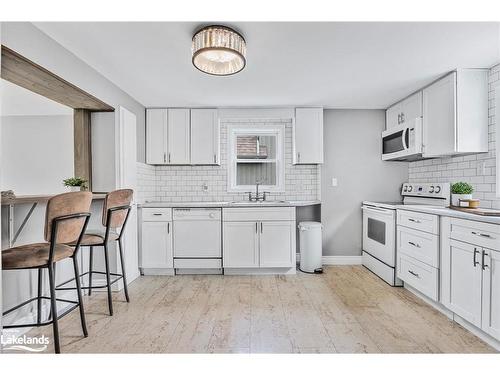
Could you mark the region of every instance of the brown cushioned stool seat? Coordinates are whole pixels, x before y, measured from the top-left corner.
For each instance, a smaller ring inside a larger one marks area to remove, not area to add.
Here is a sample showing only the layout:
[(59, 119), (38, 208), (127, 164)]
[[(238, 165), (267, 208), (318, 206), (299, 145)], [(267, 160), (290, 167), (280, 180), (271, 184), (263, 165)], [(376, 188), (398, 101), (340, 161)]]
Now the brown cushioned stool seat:
[[(4, 270), (13, 269), (18, 269), (33, 268), (48, 265), (49, 259), (50, 243), (34, 243), (32, 244), (22, 245), (2, 251), (2, 266)], [(53, 261), (55, 262), (72, 256), (75, 250), (73, 247), (62, 244), (56, 244)]]
[[(103, 233), (85, 233), (81, 241), (81, 246), (94, 246), (103, 245), (105, 241), (105, 234)], [(109, 240), (113, 241), (118, 239), (119, 235), (115, 233), (110, 232), (108, 240)], [(70, 244), (73, 245), (75, 244)]]

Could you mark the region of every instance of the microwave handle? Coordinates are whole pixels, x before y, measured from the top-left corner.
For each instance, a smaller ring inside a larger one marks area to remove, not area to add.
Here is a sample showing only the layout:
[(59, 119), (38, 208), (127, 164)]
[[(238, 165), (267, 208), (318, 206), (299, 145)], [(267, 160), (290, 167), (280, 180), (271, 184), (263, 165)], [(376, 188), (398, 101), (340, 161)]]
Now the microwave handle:
[[(405, 127), (402, 134), (402, 143), (405, 151), (406, 150), (410, 147), (409, 146), (407, 143), (406, 145), (406, 141), (409, 130), (409, 127)], [(409, 140), (409, 137), (408, 138)]]

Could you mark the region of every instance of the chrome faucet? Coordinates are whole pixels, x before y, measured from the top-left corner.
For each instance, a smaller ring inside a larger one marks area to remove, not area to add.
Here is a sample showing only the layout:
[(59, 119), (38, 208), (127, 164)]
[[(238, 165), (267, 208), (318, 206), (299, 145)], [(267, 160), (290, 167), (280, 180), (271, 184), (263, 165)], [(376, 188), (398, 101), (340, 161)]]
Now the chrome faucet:
[(255, 196), (251, 193), (253, 192), (247, 192), (248, 196), (248, 200), (252, 202), (252, 201), (257, 202), (266, 201), (267, 195), (270, 192), (264, 192), (263, 191), (262, 196), (259, 191), (259, 187), (262, 183), (262, 181), (258, 180), (257, 179), (255, 183), (256, 187), (256, 191)]

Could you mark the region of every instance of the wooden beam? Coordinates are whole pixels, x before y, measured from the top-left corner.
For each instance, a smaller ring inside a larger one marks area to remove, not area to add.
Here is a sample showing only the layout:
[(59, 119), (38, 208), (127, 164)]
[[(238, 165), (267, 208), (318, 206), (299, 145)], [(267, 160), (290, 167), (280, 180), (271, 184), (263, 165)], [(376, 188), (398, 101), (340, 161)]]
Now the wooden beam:
[(74, 109), (74, 175), (88, 180), (88, 189), (92, 192), (92, 163), (91, 140), (91, 124), (90, 111), (85, 109)]
[(100, 111), (107, 112), (114, 111), (114, 108), (44, 68), (14, 51), (2, 45), (1, 48), (1, 78), (62, 104), (74, 109), (85, 109), (91, 111)]

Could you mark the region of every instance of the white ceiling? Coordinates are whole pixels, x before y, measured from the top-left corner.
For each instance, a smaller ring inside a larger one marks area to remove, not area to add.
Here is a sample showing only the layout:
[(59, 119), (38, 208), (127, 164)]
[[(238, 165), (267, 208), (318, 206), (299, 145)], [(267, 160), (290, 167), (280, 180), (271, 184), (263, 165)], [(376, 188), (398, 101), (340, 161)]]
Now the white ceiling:
[(53, 23), (34, 23), (40, 29), (92, 66), (147, 107), (158, 106), (254, 106), (319, 105), (338, 108), (384, 108), (450, 70), (457, 68), (490, 67), (500, 61), (499, 23), (246, 23), (224, 23), (241, 31), (247, 42), (247, 66), (241, 73), (227, 77), (213, 77), (200, 72), (191, 65), (191, 38), (199, 23), (166, 22), (162, 23)]
[(58, 103), (47, 98), (2, 79), (0, 82), (0, 87), (1, 93), (0, 97), (1, 103), (1, 116), (37, 116), (60, 115), (73, 115), (73, 109), (64, 105)]

